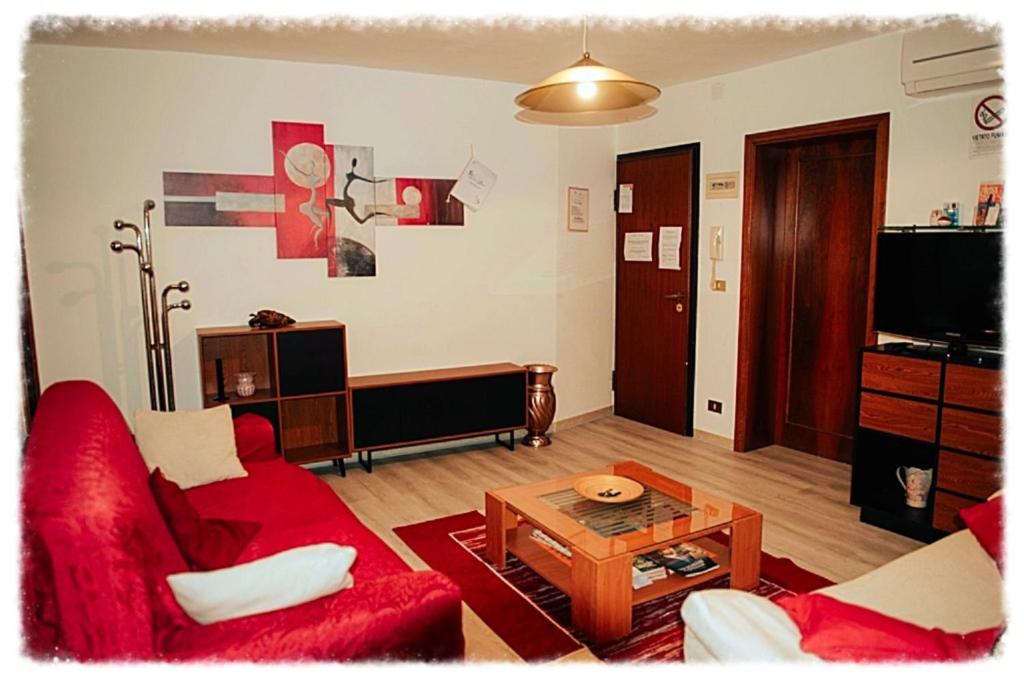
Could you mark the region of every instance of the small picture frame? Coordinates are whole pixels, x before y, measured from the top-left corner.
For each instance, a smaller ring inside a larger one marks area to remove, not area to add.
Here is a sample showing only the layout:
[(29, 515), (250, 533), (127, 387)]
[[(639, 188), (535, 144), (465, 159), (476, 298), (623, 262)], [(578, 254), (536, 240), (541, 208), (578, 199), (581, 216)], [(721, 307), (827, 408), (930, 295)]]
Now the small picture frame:
[(569, 186), (568, 190), (567, 213), (567, 230), (574, 232), (589, 232), (589, 189)]
[(706, 199), (716, 199), (739, 198), (739, 171), (730, 172), (708, 173), (706, 176)]

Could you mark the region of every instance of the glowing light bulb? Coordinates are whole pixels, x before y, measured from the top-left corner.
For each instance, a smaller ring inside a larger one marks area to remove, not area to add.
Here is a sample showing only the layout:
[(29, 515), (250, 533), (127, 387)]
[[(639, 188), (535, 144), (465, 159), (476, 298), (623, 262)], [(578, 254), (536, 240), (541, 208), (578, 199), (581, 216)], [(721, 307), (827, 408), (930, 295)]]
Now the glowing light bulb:
[(594, 97), (597, 92), (597, 85), (592, 81), (583, 81), (577, 84), (577, 92), (580, 97), (588, 100)]

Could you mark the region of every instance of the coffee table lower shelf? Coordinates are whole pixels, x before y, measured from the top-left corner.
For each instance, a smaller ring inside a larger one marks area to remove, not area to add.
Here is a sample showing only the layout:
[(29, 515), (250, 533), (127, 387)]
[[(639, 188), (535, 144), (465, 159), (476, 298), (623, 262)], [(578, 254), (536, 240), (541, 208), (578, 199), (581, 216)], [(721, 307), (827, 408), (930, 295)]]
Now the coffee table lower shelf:
[[(507, 550), (562, 592), (572, 596), (572, 560), (566, 557), (531, 537), (534, 527), (527, 524), (522, 524), (507, 532), (506, 543)], [(704, 548), (713, 556), (720, 566), (711, 571), (692, 577), (685, 577), (670, 572), (667, 578), (655, 581), (652, 585), (632, 590), (632, 604), (636, 605), (656, 599), (672, 593), (700, 585), (730, 573), (731, 569), (728, 547), (707, 538), (699, 538), (689, 542)]]

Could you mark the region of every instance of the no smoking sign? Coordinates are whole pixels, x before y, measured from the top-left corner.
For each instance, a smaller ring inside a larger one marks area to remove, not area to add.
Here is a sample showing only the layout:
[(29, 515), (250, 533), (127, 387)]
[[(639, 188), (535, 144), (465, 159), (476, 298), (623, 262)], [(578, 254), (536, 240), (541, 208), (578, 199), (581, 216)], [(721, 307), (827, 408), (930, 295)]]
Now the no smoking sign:
[(1005, 123), (1005, 101), (1003, 97), (998, 95), (994, 95), (985, 98), (979, 103), (975, 109), (974, 116), (975, 124), (983, 130), (990, 131), (999, 129)]
[(974, 108), (971, 126), (969, 158), (1000, 153), (1002, 149), (1002, 144), (1006, 119), (1005, 101), (1002, 95), (991, 95), (982, 99)]

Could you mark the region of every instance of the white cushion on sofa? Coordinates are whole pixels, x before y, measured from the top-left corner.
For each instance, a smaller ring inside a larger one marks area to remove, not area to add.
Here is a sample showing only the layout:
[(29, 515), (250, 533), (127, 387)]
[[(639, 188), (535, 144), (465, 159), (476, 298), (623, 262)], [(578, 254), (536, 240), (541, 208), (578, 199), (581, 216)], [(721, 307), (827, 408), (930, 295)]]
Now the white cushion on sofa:
[(142, 456), (150, 472), (159, 467), (167, 478), (185, 489), (222, 480), (248, 476), (237, 455), (231, 409), (226, 405), (205, 410), (163, 412), (140, 410), (135, 411), (135, 438)]
[[(995, 563), (968, 530), (963, 530), (894, 560), (855, 579), (816, 591), (841, 601), (862, 606), (926, 628), (939, 628), (950, 633), (964, 633), (997, 626), (1005, 622), (1002, 578)], [(708, 590), (693, 593), (684, 603), (682, 612), (686, 627), (684, 645), (687, 661), (720, 661), (817, 659), (799, 649), (800, 633), (783, 609), (767, 600), (741, 591)]]
[(692, 592), (682, 605), (682, 618), (686, 625), (684, 644), (686, 662), (716, 661), (821, 661), (816, 657), (800, 650), (800, 632), (783, 609), (767, 599), (744, 591), (719, 589)]
[(331, 542), (292, 549), (254, 561), (208, 572), (188, 572), (169, 575), (167, 581), (178, 603), (188, 615), (201, 624), (206, 625), (229, 619), (273, 611), (304, 603), (353, 586), (353, 579), (349, 571), (356, 558), (356, 550), (349, 546), (340, 546)]

